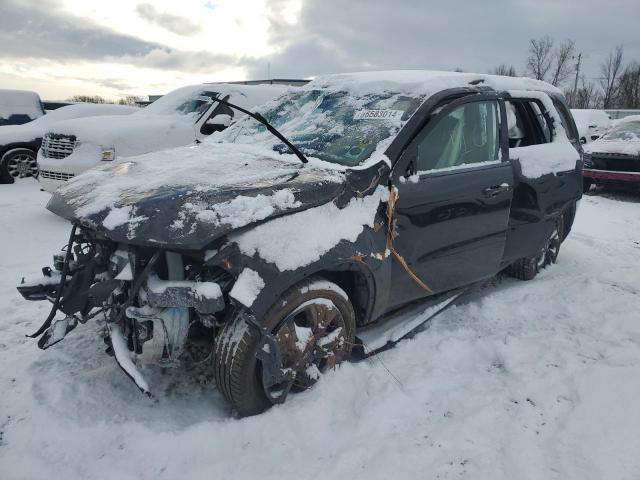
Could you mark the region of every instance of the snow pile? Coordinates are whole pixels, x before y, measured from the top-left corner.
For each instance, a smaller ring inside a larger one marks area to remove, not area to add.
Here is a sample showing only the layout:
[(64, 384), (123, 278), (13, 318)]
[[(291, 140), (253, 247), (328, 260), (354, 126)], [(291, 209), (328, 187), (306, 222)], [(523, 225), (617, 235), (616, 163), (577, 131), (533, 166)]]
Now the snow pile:
[(574, 146), (570, 142), (562, 125), (562, 121), (551, 100), (545, 93), (539, 92), (513, 90), (508, 92), (514, 98), (534, 98), (540, 101), (553, 120), (553, 135), (550, 143), (508, 149), (510, 158), (519, 160), (524, 176), (530, 178), (538, 178), (546, 174), (568, 171), (576, 169), (576, 162), (580, 160), (580, 155)]
[(229, 236), (229, 240), (237, 243), (243, 253), (250, 256), (257, 254), (264, 260), (275, 264), (280, 271), (293, 270), (311, 264), (343, 240), (355, 242), (364, 229), (365, 224), (373, 229), (376, 214), (380, 203), (388, 199), (388, 190), (380, 185), (371, 195), (360, 198), (352, 198), (344, 208), (340, 209), (333, 202), (283, 217), (277, 218), (257, 226), (246, 232)]
[[(640, 396), (640, 291), (637, 268), (640, 197), (584, 197), (572, 232), (562, 246), (558, 262), (529, 282), (506, 280), (438, 315), (428, 330), (367, 361), (348, 363), (326, 374), (311, 391), (291, 395), (286, 403), (255, 417), (237, 419), (215, 387), (210, 362), (193, 369), (145, 367), (143, 373), (154, 393), (154, 399), (143, 396), (106, 352), (100, 335), (104, 324), (92, 321), (77, 327), (65, 340), (43, 352), (24, 334), (34, 332), (51, 307), (47, 302), (24, 302), (14, 288), (23, 275), (37, 274), (68, 237), (70, 224), (43, 209), (49, 195), (39, 191), (37, 182), (24, 181), (0, 191), (0, 223), (3, 228), (0, 238), (0, 366), (0, 476), (4, 480), (49, 478), (80, 479), (202, 479), (223, 478), (279, 480), (315, 478), (396, 479), (435, 478), (569, 480), (630, 480), (640, 478), (640, 410), (637, 403)], [(236, 338), (246, 331), (241, 323)]]
[(233, 298), (250, 308), (253, 303), (265, 285), (264, 281), (257, 272), (249, 268), (245, 268), (240, 274), (229, 294)]
[(203, 203), (186, 203), (183, 207), (183, 211), (179, 212), (178, 217), (171, 226), (175, 228), (184, 228), (185, 219), (192, 217), (194, 213), (197, 221), (205, 223), (212, 223), (216, 225), (227, 224), (234, 228), (238, 228), (269, 217), (276, 213), (299, 207), (302, 203), (295, 200), (294, 194), (291, 189), (282, 189), (270, 196), (259, 194), (253, 197), (240, 195), (229, 201), (209, 206)]

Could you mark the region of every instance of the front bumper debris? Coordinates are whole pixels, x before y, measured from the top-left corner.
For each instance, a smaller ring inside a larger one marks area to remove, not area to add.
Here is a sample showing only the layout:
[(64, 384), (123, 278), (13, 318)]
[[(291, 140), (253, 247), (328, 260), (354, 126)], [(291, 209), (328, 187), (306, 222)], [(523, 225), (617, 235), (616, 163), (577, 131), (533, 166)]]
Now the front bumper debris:
[(29, 281), (24, 281), (16, 288), (26, 300), (49, 300), (53, 305), (48, 317), (32, 338), (39, 337), (38, 346), (44, 350), (59, 342), (80, 323), (84, 323), (97, 316), (105, 321), (105, 338), (120, 367), (136, 384), (142, 392), (149, 394), (150, 388), (136, 365), (154, 363), (168, 365), (179, 360), (187, 341), (191, 325), (198, 321), (208, 328), (213, 328), (226, 308), (225, 298), (221, 286), (229, 287), (217, 277), (227, 273), (214, 270), (180, 254), (156, 249), (120, 245), (74, 226), (64, 255), (54, 255), (54, 268), (44, 267), (42, 277)]

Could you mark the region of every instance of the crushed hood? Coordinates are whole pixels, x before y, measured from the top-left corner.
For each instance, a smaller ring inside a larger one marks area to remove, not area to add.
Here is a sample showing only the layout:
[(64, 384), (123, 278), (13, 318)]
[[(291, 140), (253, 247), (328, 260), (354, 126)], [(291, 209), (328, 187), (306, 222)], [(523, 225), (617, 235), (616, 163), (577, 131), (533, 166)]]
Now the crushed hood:
[(53, 195), (47, 206), (53, 213), (101, 232), (114, 241), (134, 244), (198, 250), (227, 233), (267, 219), (324, 204), (337, 197), (344, 189), (345, 173), (300, 164), (296, 158), (245, 145), (206, 143), (197, 147), (184, 147), (132, 158), (128, 161), (90, 170), (73, 179)]

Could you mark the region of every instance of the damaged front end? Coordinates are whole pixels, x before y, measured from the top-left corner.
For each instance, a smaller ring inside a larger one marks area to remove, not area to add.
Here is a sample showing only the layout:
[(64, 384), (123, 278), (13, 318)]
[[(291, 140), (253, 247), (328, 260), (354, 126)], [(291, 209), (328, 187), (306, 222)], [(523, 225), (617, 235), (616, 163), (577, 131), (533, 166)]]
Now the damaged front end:
[(141, 363), (157, 363), (168, 365), (176, 362), (182, 353), (196, 323), (200, 334), (213, 341), (213, 329), (222, 322), (226, 305), (223, 292), (228, 291), (233, 281), (231, 275), (221, 268), (204, 266), (202, 258), (156, 248), (119, 244), (94, 231), (74, 225), (67, 245), (61, 254), (54, 256), (54, 266), (42, 268), (43, 277), (32, 281), (23, 281), (17, 288), (26, 300), (49, 300), (52, 304), (51, 311), (43, 324), (30, 338), (40, 337), (37, 345), (44, 350), (60, 341), (79, 324), (94, 318), (104, 321), (104, 330), (108, 353), (114, 355), (119, 365), (144, 393), (149, 393), (149, 387), (136, 366)]

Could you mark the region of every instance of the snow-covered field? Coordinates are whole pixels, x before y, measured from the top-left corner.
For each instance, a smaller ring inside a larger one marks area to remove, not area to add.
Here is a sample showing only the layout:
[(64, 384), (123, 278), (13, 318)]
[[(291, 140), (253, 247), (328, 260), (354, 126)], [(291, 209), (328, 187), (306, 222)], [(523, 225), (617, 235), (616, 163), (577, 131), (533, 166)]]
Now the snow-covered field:
[(458, 478), (483, 479), (640, 479), (640, 196), (584, 197), (573, 232), (561, 250), (559, 262), (530, 283), (506, 280), (440, 315), (426, 331), (369, 361), (347, 364), (325, 376), (313, 390), (290, 397), (287, 403), (256, 417), (236, 419), (204, 372), (154, 371), (147, 374), (157, 396), (145, 398), (105, 352), (95, 323), (79, 326), (66, 340), (43, 353), (25, 334), (36, 330), (46, 315), (48, 304), (23, 302), (14, 288), (23, 275), (34, 275), (66, 241), (70, 226), (43, 209), (48, 195), (39, 191), (35, 182), (0, 186), (0, 479), (265, 479), (360, 478), (375, 479)]

